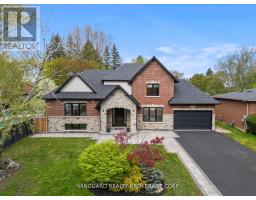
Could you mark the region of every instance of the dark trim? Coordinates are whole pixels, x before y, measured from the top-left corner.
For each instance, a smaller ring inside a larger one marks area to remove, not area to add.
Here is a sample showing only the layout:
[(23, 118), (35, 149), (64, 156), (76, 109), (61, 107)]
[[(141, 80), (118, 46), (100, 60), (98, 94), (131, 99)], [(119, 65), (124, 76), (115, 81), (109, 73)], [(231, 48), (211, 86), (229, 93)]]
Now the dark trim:
[(178, 83), (180, 81), (164, 66), (154, 55), (150, 60), (145, 63), (141, 68), (133, 77), (130, 81), (130, 82), (134, 80), (149, 64), (154, 61), (155, 61), (166, 71), (168, 75), (172, 77), (174, 80), (174, 82)]
[[(154, 122), (152, 123), (157, 122), (163, 122), (163, 112), (163, 107), (144, 107), (142, 109), (142, 121), (145, 122)], [(155, 109), (154, 113), (155, 112), (155, 121), (150, 121), (150, 109), (153, 108)], [(162, 111), (162, 115), (161, 119), (162, 119), (161, 121), (157, 121), (156, 118), (157, 120), (157, 109), (159, 109), (160, 108)], [(148, 110), (148, 115), (149, 121), (144, 121), (144, 109), (147, 108)]]
[[(70, 103), (64, 103), (64, 116), (87, 116), (87, 103), (77, 103), (74, 102)], [(74, 115), (73, 105), (75, 104), (78, 104), (79, 115)], [(71, 105), (71, 115), (67, 115), (66, 109), (66, 105), (69, 104)], [(81, 107), (79, 106), (84, 105), (85, 107), (85, 115), (81, 115)]]
[(216, 103), (170, 103), (169, 101), (169, 105), (217, 105), (222, 104), (220, 102)]
[(169, 105), (218, 105), (222, 103), (220, 102), (218, 102), (218, 101), (214, 99), (216, 102), (217, 103), (206, 103), (203, 102), (199, 103), (201, 102), (194, 103), (196, 102), (190, 103), (174, 103), (170, 102), (174, 99), (172, 97), (168, 102)]
[(236, 101), (246, 102), (253, 103), (251, 102), (256, 102), (256, 100), (250, 100), (238, 99), (224, 98), (217, 97), (213, 97), (214, 99), (219, 100), (223, 100)]
[(70, 76), (57, 90), (53, 93), (56, 93), (60, 91), (70, 80), (76, 76), (80, 78), (95, 94), (96, 92), (82, 77), (78, 74), (74, 74), (76, 75)]

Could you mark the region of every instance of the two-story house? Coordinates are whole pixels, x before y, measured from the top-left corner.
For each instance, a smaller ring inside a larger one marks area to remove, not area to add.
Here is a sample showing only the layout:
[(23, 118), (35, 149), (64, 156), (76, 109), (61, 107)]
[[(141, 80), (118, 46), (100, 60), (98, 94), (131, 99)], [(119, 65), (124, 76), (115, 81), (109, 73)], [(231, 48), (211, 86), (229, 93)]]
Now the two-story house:
[(164, 67), (156, 57), (152, 57), (146, 64), (125, 64), (114, 70), (86, 70), (69, 78), (65, 83), (44, 97), (48, 106), (47, 119), (48, 132), (66, 132), (75, 131), (98, 132), (105, 133), (117, 129), (127, 129), (127, 131), (136, 132), (143, 129), (160, 130), (196, 129), (205, 130), (210, 130), (214, 129), (215, 116), (214, 112), (215, 106), (219, 102), (214, 99), (189, 83), (185, 80), (178, 79)]

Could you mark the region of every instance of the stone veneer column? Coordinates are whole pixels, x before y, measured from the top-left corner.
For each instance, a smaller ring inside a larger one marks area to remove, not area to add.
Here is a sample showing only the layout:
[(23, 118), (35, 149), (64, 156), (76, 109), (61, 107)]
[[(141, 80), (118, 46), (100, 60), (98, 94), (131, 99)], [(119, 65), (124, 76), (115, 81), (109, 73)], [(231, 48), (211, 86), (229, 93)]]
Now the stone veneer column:
[(119, 108), (123, 108), (129, 110), (130, 110), (130, 115), (131, 125), (130, 123), (131, 132), (135, 133), (136, 131), (137, 133), (136, 124), (136, 117), (137, 107), (135, 103), (120, 89), (118, 89), (111, 95), (101, 103), (101, 110), (100, 108), (101, 114), (101, 133), (106, 133), (107, 118), (106, 114), (108, 109)]

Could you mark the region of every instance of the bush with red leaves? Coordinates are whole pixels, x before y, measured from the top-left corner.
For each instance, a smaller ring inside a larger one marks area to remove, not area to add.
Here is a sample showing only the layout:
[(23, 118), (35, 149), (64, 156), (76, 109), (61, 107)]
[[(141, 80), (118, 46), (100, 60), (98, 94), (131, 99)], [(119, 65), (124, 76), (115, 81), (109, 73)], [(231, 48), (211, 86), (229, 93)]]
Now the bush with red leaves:
[(162, 143), (164, 139), (163, 137), (159, 138), (160, 137), (156, 137), (149, 142), (147, 141), (143, 143), (136, 145), (136, 147), (133, 151), (128, 154), (128, 159), (130, 163), (137, 163), (143, 165), (147, 167), (154, 167), (157, 161), (165, 160), (160, 151), (160, 150), (155, 147), (154, 144), (162, 144)]

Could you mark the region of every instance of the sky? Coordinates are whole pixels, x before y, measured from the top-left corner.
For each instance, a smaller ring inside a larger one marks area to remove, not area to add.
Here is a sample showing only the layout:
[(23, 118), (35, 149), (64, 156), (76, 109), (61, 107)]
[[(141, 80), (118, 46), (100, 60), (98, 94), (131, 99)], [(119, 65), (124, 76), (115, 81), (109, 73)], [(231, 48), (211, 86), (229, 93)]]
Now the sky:
[(256, 5), (40, 5), (40, 10), (41, 24), (48, 29), (47, 38), (49, 39), (53, 33), (59, 33), (63, 38), (76, 26), (83, 27), (88, 24), (102, 30), (110, 36), (112, 42), (116, 44), (124, 62), (129, 62), (138, 55), (142, 55), (148, 59), (155, 55), (169, 70), (177, 70), (184, 73), (186, 77), (190, 77), (196, 73), (205, 73), (210, 66), (213, 70), (219, 59), (243, 47), (254, 46), (256, 42)]

